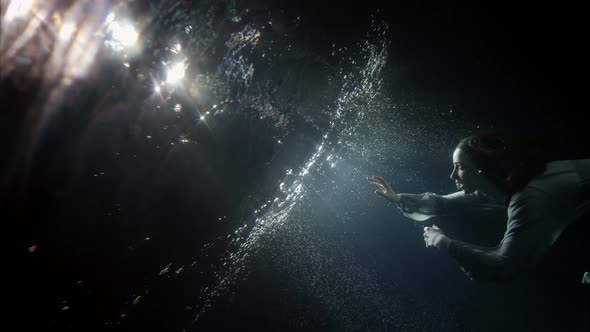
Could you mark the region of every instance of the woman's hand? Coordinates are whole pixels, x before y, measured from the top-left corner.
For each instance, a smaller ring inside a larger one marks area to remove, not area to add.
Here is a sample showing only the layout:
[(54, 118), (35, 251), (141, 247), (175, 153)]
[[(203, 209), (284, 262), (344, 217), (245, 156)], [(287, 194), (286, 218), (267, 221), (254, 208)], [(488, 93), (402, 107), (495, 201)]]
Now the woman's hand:
[(368, 178), (369, 182), (377, 186), (379, 189), (375, 191), (375, 193), (387, 199), (388, 200), (396, 203), (400, 201), (400, 195), (395, 192), (392, 189), (389, 185), (383, 178), (376, 176), (372, 176)]
[(443, 232), (441, 231), (437, 225), (433, 225), (433, 227), (424, 227), (424, 234), (423, 234), (426, 247), (435, 247), (440, 248), (448, 243), (449, 238), (445, 236)]

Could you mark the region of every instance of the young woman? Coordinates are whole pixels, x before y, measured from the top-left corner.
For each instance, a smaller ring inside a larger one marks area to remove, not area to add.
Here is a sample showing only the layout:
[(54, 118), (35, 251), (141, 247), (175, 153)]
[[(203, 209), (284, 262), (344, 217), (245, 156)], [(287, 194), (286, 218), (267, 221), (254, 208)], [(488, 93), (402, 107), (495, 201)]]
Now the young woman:
[[(464, 138), (457, 146), (453, 155), (453, 170), (450, 176), (459, 191), (448, 195), (438, 195), (433, 193), (413, 194), (396, 193), (382, 177), (372, 176), (368, 180), (378, 187), (377, 194), (398, 205), (405, 216), (417, 221), (423, 221), (435, 216), (461, 213), (465, 210), (484, 211), (504, 206), (508, 216), (507, 229), (501, 242), (496, 247), (481, 247), (448, 238), (436, 225), (424, 228), (424, 239), (427, 247), (436, 247), (447, 251), (457, 262), (470, 278), (482, 280), (500, 280), (512, 278), (517, 274), (534, 266), (542, 260), (566, 228), (575, 225), (588, 226), (590, 213), (590, 159), (547, 161), (541, 149), (525, 142), (519, 142), (497, 135), (489, 134)], [(589, 227), (579, 227), (587, 231)], [(590, 241), (590, 234), (585, 235)]]

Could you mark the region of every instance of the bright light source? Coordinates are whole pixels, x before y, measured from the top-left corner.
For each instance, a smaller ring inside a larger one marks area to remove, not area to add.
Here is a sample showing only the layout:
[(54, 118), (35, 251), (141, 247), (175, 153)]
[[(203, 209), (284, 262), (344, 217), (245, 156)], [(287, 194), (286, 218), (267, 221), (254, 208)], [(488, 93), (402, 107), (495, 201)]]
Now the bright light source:
[(134, 46), (138, 38), (138, 34), (135, 29), (131, 24), (125, 23), (124, 24), (117, 22), (111, 22), (110, 26), (112, 37), (115, 42), (119, 43), (123, 46), (128, 47)]
[(184, 76), (186, 67), (184, 61), (183, 61), (173, 65), (173, 66), (168, 69), (167, 74), (167, 78), (166, 82), (172, 84), (176, 83), (181, 80)]
[(112, 22), (113, 22), (115, 18), (115, 14), (112, 12), (110, 12), (108, 16), (107, 16), (105, 20), (105, 24), (108, 25)]
[(68, 41), (72, 36), (73, 35), (76, 28), (75, 24), (72, 22), (68, 22), (64, 23), (59, 32), (59, 36), (60, 40), (64, 41)]
[(14, 0), (10, 2), (7, 8), (4, 18), (6, 21), (10, 21), (14, 19), (20, 18), (26, 15), (32, 8), (33, 4), (33, 0)]
[(176, 54), (178, 54), (181, 50), (182, 48), (180, 43), (178, 43), (171, 49), (171, 53), (172, 52)]

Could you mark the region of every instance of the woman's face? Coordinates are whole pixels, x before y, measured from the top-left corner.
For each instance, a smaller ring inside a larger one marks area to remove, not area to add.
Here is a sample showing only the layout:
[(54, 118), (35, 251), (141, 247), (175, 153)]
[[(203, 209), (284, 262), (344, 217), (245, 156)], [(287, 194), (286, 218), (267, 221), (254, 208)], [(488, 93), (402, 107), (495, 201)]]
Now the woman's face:
[(454, 181), (456, 185), (458, 190), (462, 190), (466, 194), (472, 193), (478, 189), (481, 176), (476, 168), (466, 155), (462, 149), (455, 149), (453, 156), (453, 170), (449, 178)]

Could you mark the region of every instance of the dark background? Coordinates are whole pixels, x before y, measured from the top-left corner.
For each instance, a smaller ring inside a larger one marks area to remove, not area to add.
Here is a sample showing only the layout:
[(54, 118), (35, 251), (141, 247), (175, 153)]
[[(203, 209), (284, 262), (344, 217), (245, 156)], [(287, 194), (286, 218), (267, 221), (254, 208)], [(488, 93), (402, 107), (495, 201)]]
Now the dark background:
[[(24, 330), (37, 325), (88, 331), (105, 328), (105, 321), (116, 321), (120, 313), (149, 285), (150, 292), (119, 326), (106, 326), (126, 330), (179, 330), (190, 325), (191, 317), (180, 308), (193, 300), (201, 285), (210, 281), (192, 271), (182, 280), (150, 276), (149, 272), (166, 265), (171, 257), (186, 264), (212, 235), (223, 234), (228, 225), (193, 222), (213, 219), (235, 209), (244, 194), (253, 188), (272, 149), (257, 151), (249, 162), (260, 167), (229, 167), (219, 153), (202, 146), (199, 154), (217, 161), (217, 165), (204, 165), (180, 148), (165, 160), (166, 167), (149, 166), (162, 164), (161, 157), (135, 141), (127, 125), (94, 127), (91, 142), (82, 148), (91, 109), (116, 75), (115, 69), (105, 66), (101, 80), (79, 85), (81, 97), (63, 109), (75, 110), (54, 121), (33, 158), (29, 172), (25, 172), (25, 163), (17, 163), (17, 172), (3, 178), (4, 236), (15, 255), (14, 278), (5, 286), (16, 291), (12, 306), (22, 318), (19, 324)], [(587, 59), (584, 12), (579, 6), (562, 2), (550, 5), (530, 4), (510, 5), (450, 2), (433, 4), (423, 1), (404, 2), (280, 1), (269, 4), (248, 3), (288, 18), (302, 17), (303, 43), (321, 55), (328, 55), (331, 43), (348, 44), (363, 38), (372, 15), (377, 8), (389, 26), (390, 61), (385, 73), (393, 89), (407, 91), (413, 98), (436, 104), (451, 103), (471, 118), (494, 124), (499, 128), (543, 135), (550, 143), (554, 158), (588, 158), (586, 107)], [(284, 312), (290, 310), (306, 317), (307, 325), (323, 329), (341, 329), (325, 318), (320, 305), (303, 294), (287, 291), (279, 272), (271, 269), (264, 256), (252, 266), (252, 276), (242, 286), (231, 301), (223, 301), (199, 327), (215, 326), (216, 330), (264, 330), (297, 329), (283, 319)], [(36, 96), (35, 84), (24, 90), (16, 88), (12, 78), (7, 78), (1, 86), (3, 159), (7, 165), (17, 157), (27, 107)], [(230, 180), (223, 176), (199, 177), (188, 183), (183, 176), (201, 166), (199, 173), (238, 173)], [(104, 170), (105, 180), (96, 185), (89, 174)], [(66, 316), (60, 311), (62, 298), (73, 304)], [(31, 256), (26, 249), (35, 244), (40, 249)], [(231, 186), (237, 189), (229, 194), (220, 188)], [(146, 244), (141, 239), (154, 234), (158, 235)], [(255, 129), (243, 130), (239, 135), (252, 135)], [(111, 151), (118, 151), (122, 157), (112, 157)], [(9, 165), (1, 169), (8, 175)]]

